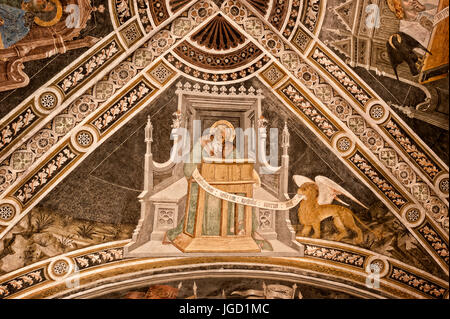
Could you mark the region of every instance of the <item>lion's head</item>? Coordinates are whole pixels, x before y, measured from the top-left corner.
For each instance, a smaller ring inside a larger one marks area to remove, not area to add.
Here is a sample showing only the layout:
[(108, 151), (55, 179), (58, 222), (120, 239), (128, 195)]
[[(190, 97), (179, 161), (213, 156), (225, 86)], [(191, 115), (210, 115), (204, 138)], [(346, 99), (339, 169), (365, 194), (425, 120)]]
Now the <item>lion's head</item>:
[(304, 183), (298, 188), (297, 193), (298, 194), (303, 195), (307, 198), (305, 199), (317, 199), (319, 195), (319, 189), (315, 182), (307, 182), (305, 183)]

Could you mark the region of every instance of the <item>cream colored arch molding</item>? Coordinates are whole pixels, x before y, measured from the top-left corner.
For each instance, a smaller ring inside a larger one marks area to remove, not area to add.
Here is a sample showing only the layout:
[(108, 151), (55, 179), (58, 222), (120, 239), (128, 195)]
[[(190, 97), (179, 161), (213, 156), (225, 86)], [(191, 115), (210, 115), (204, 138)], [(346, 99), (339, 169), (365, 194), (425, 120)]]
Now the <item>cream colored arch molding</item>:
[[(267, 21), (250, 0), (244, 5), (239, 0), (227, 0), (220, 11), (212, 1), (191, 1), (176, 10), (168, 9), (165, 1), (151, 1), (151, 4), (161, 3), (167, 10), (157, 11), (154, 6), (141, 8), (142, 1), (110, 0), (110, 12), (117, 18), (114, 32), (95, 46), (17, 108), (0, 125), (0, 130), (15, 132), (12, 137), (3, 140), (0, 162), (0, 171), (4, 179), (0, 192), (1, 224), (7, 226), (0, 235), (1, 238), (46, 194), (92, 151), (116, 131), (123, 124), (172, 83), (179, 74), (189, 68), (176, 69), (175, 50), (181, 43), (220, 13), (251, 42), (265, 53), (256, 64), (264, 66), (257, 70), (251, 65), (246, 65), (245, 76), (232, 82), (241, 81), (255, 75), (260, 76), (282, 101), (369, 187), (383, 200), (448, 274), (448, 168), (399, 119), (359, 78), (319, 41), (315, 35), (323, 15), (319, 0), (304, 1), (296, 16), (292, 14), (302, 4), (292, 0), (291, 15), (284, 17), (292, 21), (278, 25), (275, 20)], [(122, 102), (130, 100), (135, 104), (118, 116), (111, 116)], [(35, 142), (48, 135), (52, 137), (45, 148), (37, 148)], [(14, 161), (15, 155), (26, 151), (29, 161)], [(303, 14), (309, 6), (317, 15)], [(202, 17), (198, 14), (200, 9), (208, 13)], [(109, 60), (119, 62), (114, 68)], [(214, 81), (198, 80), (215, 85)], [(440, 211), (439, 216), (434, 213), (435, 208)], [(271, 9), (277, 5), (272, 2)]]
[[(248, 277), (284, 280), (324, 287), (348, 293), (361, 298), (400, 298), (441, 299), (448, 298), (448, 283), (417, 269), (387, 257), (349, 245), (320, 240), (297, 238), (305, 247), (305, 257), (291, 258), (269, 257), (265, 258), (245, 257), (130, 258), (123, 259), (123, 248), (129, 241), (121, 241), (89, 247), (51, 258), (34, 264), (0, 277), (0, 298), (94, 298), (112, 292), (166, 282), (209, 277)], [(371, 266), (380, 270), (380, 288), (367, 288), (366, 283)]]

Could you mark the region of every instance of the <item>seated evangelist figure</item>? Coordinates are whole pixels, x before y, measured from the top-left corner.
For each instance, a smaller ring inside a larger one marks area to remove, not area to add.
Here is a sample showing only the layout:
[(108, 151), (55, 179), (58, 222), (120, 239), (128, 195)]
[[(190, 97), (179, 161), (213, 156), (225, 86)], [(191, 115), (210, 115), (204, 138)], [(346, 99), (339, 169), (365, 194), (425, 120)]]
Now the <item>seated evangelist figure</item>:
[[(224, 121), (218, 121), (211, 126), (209, 132), (201, 137), (194, 145), (190, 154), (190, 161), (184, 163), (184, 173), (192, 187), (199, 187), (195, 180), (191, 179), (192, 174), (197, 167), (199, 167), (199, 162), (206, 162), (213, 163), (220, 162), (224, 160), (242, 159), (241, 155), (237, 150), (234, 142), (235, 138), (235, 130), (231, 123)], [(212, 196), (207, 196), (207, 202), (205, 205), (209, 208), (205, 212), (203, 230), (203, 235), (210, 236), (219, 236), (220, 228), (221, 204), (221, 200)], [(255, 215), (255, 209), (253, 208), (252, 236), (256, 243), (264, 250), (274, 250), (269, 242), (265, 240), (259, 235), (256, 232), (257, 227)], [(187, 216), (184, 216), (177, 227), (167, 231), (164, 243), (171, 243), (183, 230), (184, 220)], [(196, 198), (188, 198), (187, 206), (197, 206)], [(201, 160), (195, 160), (194, 152), (200, 153)], [(234, 234), (239, 235), (240, 225), (237, 230), (231, 229)], [(253, 174), (256, 180), (260, 180), (255, 170)]]

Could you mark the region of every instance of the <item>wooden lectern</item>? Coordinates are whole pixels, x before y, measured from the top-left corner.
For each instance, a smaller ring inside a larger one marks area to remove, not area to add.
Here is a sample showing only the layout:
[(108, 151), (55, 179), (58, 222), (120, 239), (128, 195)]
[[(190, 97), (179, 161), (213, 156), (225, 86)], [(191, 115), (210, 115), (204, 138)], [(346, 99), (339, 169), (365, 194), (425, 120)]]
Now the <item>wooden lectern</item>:
[[(201, 188), (192, 176), (189, 181), (188, 194), (188, 202), (186, 206), (186, 211), (183, 230), (173, 241), (174, 245), (183, 252), (228, 252), (232, 253), (243, 252), (261, 252), (260, 248), (252, 237), (252, 207), (234, 203), (213, 196)], [(251, 198), (253, 197), (253, 185), (256, 181), (253, 173), (255, 164), (248, 160), (224, 159), (211, 158), (210, 160), (206, 159), (200, 164), (199, 171), (202, 176), (211, 186), (228, 193)]]

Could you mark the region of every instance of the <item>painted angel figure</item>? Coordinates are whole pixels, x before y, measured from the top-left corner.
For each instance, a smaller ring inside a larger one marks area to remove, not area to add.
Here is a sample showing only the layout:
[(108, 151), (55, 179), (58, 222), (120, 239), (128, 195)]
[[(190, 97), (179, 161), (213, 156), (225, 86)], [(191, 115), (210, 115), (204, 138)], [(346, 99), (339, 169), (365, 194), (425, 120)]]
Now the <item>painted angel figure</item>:
[(363, 240), (362, 230), (355, 224), (355, 219), (365, 228), (372, 232), (349, 208), (343, 206), (331, 204), (334, 199), (347, 206), (349, 205), (337, 196), (344, 195), (366, 209), (368, 208), (359, 201), (351, 194), (335, 182), (324, 176), (316, 176), (315, 181), (304, 176), (294, 175), (293, 178), (298, 187), (297, 193), (303, 195), (304, 197), (299, 206), (298, 211), (298, 216), (300, 223), (304, 226), (300, 235), (304, 237), (309, 236), (312, 230), (314, 231), (313, 238), (320, 238), (320, 227), (323, 220), (329, 217), (333, 217), (333, 222), (339, 232), (334, 240), (340, 240), (348, 235), (347, 228), (356, 233), (355, 243), (360, 244)]

